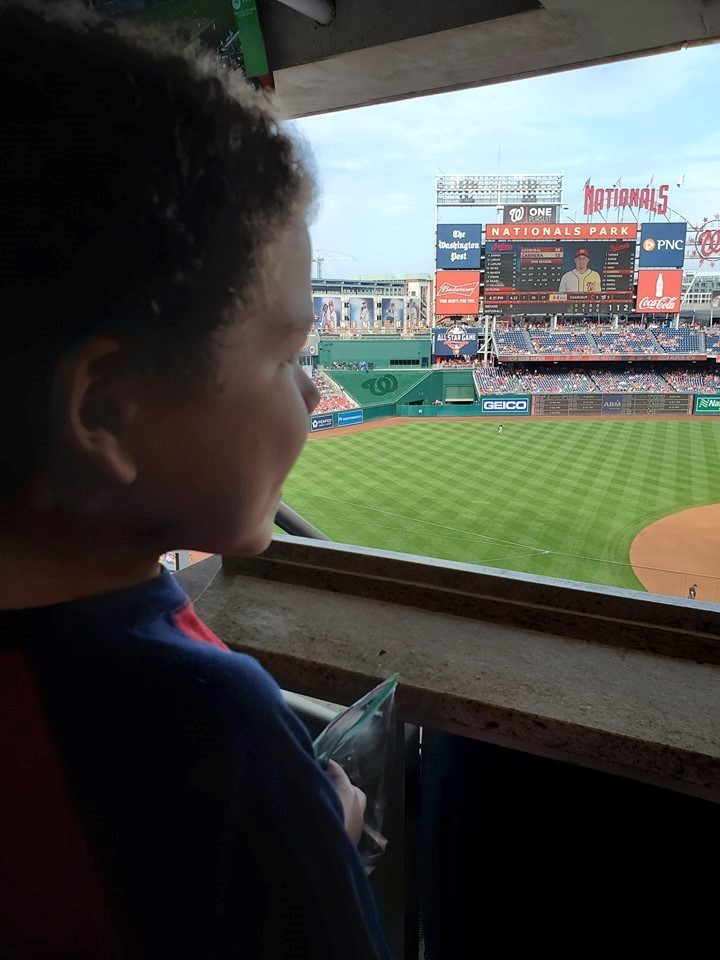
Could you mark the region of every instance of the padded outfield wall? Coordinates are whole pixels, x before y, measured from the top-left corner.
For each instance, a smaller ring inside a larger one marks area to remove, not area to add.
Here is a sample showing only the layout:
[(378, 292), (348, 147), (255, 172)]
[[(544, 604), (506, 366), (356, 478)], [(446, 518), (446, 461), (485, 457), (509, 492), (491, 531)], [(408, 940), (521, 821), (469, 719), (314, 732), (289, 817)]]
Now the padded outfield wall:
[(525, 417), (581, 417), (611, 419), (615, 416), (632, 417), (712, 415), (720, 416), (720, 397), (704, 395), (635, 393), (551, 394), (504, 394), (475, 396), (474, 402), (462, 402), (455, 398), (467, 396), (474, 387), (473, 372), (460, 370), (406, 371), (336, 371), (332, 372), (339, 385), (360, 404), (358, 409), (311, 416), (308, 421), (309, 431), (337, 428), (396, 416), (412, 418)]

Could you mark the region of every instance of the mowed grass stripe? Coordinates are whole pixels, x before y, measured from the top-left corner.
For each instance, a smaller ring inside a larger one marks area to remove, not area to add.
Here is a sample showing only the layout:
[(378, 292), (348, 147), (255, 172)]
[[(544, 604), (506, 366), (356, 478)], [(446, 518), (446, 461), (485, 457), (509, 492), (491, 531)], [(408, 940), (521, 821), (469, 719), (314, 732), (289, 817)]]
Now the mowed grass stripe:
[(705, 421), (599, 421), (505, 420), (504, 435), (497, 436), (497, 420), (413, 423), (309, 442), (286, 484), (284, 499), (334, 540), (571, 579), (641, 589), (629, 565), (629, 547), (638, 531), (652, 521), (678, 510), (720, 500), (720, 423)]

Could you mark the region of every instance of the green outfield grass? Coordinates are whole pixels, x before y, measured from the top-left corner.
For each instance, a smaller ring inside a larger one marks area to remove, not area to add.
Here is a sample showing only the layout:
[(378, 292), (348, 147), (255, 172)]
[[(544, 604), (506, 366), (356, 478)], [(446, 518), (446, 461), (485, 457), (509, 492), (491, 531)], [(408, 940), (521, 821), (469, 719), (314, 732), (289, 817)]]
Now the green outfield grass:
[(649, 523), (676, 511), (720, 501), (720, 422), (704, 419), (665, 421), (560, 421), (519, 419), (504, 419), (504, 434), (497, 435), (497, 420), (483, 419), (448, 422), (418, 422), (309, 441), (285, 486), (283, 499), (335, 541), (491, 566), (523, 572), (643, 590), (628, 563), (629, 549), (634, 536)]

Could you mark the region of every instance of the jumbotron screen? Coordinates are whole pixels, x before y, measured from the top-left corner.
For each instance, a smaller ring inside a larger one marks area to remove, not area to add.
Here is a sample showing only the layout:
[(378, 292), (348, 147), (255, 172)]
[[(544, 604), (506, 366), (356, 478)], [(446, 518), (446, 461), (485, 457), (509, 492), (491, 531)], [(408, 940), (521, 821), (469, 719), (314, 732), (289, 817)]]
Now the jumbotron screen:
[(623, 237), (603, 240), (551, 241), (528, 239), (488, 240), (485, 249), (484, 303), (486, 313), (588, 313), (599, 312), (616, 313), (631, 312), (633, 305), (633, 280), (636, 240)]

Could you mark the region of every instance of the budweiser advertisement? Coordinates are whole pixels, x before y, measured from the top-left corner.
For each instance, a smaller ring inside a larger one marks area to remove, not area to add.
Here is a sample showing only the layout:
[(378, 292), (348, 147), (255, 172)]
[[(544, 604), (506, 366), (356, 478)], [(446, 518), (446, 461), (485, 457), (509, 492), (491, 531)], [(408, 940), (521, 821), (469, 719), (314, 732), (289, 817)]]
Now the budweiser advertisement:
[(480, 276), (479, 271), (466, 271), (437, 271), (436, 276), (435, 315), (476, 315), (479, 311), (479, 298)]
[(637, 298), (637, 313), (679, 313), (681, 304), (682, 271), (677, 269), (659, 270), (646, 269), (638, 271)]

